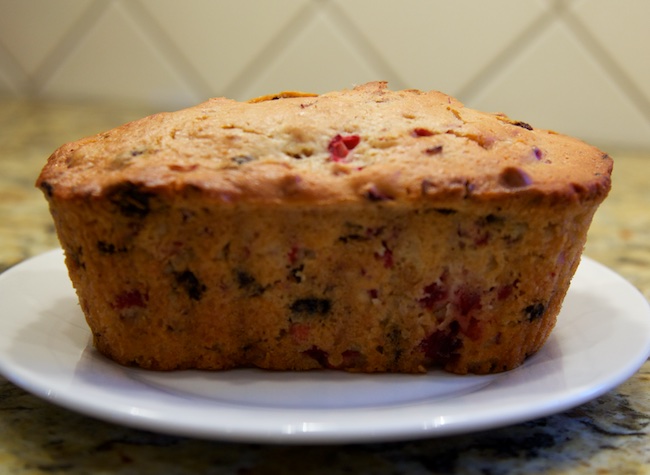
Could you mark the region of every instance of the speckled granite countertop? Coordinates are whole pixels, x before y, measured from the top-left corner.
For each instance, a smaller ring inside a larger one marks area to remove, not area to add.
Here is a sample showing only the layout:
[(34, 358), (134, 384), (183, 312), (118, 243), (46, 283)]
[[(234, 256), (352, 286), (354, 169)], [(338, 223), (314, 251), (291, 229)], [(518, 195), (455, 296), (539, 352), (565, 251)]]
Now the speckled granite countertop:
[[(372, 474), (431, 474), (594, 473), (631, 474), (650, 473), (650, 363), (646, 363), (636, 375), (614, 390), (593, 401), (560, 414), (509, 427), (467, 435), (408, 442), (341, 446), (312, 446), (302, 447), (214, 442), (148, 433), (98, 421), (69, 411), (32, 396), (0, 377), (0, 474), (134, 474), (151, 473), (182, 474), (330, 474), (349, 473)], [(152, 112), (136, 108), (24, 102), (0, 99), (0, 272), (26, 258), (58, 246), (45, 201), (32, 185), (47, 156), (61, 143), (104, 130)], [(610, 152), (615, 159), (614, 191), (600, 209), (591, 228), (586, 254), (621, 274), (650, 298), (650, 155)]]

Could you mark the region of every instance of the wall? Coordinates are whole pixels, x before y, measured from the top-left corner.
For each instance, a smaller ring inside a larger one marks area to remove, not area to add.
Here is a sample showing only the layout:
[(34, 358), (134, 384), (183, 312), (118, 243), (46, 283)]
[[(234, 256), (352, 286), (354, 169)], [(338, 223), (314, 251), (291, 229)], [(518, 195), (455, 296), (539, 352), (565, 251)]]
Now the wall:
[(177, 108), (220, 95), (241, 99), (288, 89), (323, 92), (377, 79), (388, 80), (392, 88), (438, 89), (456, 96), (474, 108), (503, 112), (534, 125), (575, 135), (603, 147), (650, 151), (650, 29), (650, 2), (643, 0), (337, 0), (0, 0), (0, 96), (141, 102), (159, 109)]

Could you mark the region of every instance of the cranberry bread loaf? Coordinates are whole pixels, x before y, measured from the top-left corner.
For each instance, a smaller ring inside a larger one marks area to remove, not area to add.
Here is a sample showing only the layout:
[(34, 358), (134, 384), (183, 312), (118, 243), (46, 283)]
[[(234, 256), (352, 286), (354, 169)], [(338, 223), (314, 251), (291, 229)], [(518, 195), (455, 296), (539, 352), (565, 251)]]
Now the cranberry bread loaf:
[(391, 91), (382, 81), (321, 95), (285, 93), (244, 102), (218, 98), (178, 112), (158, 114), (64, 146), (53, 153), (36, 182), (48, 200), (71, 278), (99, 351), (119, 363), (158, 370), (251, 367), (285, 370), (328, 368), (364, 372), (424, 372), (431, 367), (457, 373), (488, 373), (513, 369), (541, 347), (551, 331), (581, 255), (592, 216), (609, 191), (612, 160), (606, 154), (580, 141), (496, 114), (477, 112), (441, 92)]

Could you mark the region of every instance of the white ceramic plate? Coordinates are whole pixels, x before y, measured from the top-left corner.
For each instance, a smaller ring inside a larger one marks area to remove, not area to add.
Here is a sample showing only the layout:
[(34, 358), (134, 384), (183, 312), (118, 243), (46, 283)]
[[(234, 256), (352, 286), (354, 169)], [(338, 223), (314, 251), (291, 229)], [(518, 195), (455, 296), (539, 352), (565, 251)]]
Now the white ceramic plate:
[(220, 372), (191, 371), (159, 373), (121, 367), (105, 359), (92, 348), (90, 336), (67, 275), (60, 249), (29, 259), (0, 275), (0, 370), (7, 379), (42, 398), (90, 416), (138, 428), (180, 435), (238, 441), (286, 443), (328, 443), (388, 441), (463, 433), (497, 427), (545, 416), (579, 405), (615, 387), (636, 372), (650, 354), (650, 307), (644, 297), (631, 285), (609, 269), (584, 257), (565, 301), (556, 328), (544, 348), (521, 367), (508, 373), (486, 376), (456, 376), (434, 371), (426, 375), (358, 375), (327, 371), (292, 373), (243, 370)]

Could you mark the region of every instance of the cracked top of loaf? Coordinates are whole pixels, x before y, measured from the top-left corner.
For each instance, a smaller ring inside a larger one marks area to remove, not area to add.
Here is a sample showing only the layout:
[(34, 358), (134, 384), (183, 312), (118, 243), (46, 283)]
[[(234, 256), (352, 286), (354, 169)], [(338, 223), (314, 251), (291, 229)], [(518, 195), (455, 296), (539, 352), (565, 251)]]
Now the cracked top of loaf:
[(543, 130), (500, 114), (484, 113), (466, 107), (456, 99), (437, 91), (389, 90), (385, 82), (372, 82), (354, 88), (320, 95), (290, 92), (240, 102), (219, 97), (177, 112), (156, 114), (91, 137), (63, 145), (51, 155), (36, 184), (51, 197), (67, 199), (101, 196), (126, 183), (168, 194), (191, 188), (224, 202), (333, 203), (356, 201), (407, 201), (474, 196), (486, 198), (515, 193), (549, 194), (581, 200), (604, 198), (610, 186), (612, 160), (607, 154), (574, 138)]

